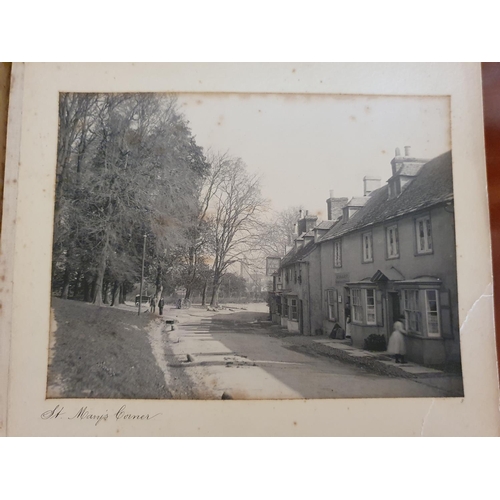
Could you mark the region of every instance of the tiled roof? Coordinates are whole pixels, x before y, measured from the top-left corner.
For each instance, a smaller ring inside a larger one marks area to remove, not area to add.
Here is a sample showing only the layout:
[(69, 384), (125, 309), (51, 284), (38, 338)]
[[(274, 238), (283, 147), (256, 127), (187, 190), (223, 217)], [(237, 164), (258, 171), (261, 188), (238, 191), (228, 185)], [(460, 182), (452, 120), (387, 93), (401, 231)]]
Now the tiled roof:
[(368, 197), (354, 197), (348, 202), (347, 206), (360, 207), (364, 206), (366, 203), (368, 199)]
[(398, 170), (397, 174), (400, 175), (404, 175), (413, 176), (417, 175), (419, 171), (422, 166), (422, 163), (406, 163), (402, 165), (402, 167)]
[(319, 243), (336, 238), (348, 233), (376, 224), (441, 203), (453, 200), (452, 163), (452, 155), (450, 151), (430, 161), (421, 167), (418, 174), (407, 186), (398, 197), (388, 200), (388, 186), (386, 185), (376, 190), (372, 193), (364, 207), (359, 210), (344, 224), (340, 223), (335, 225), (320, 239)]
[(323, 221), (316, 226), (316, 228), (321, 229), (329, 229), (333, 226), (336, 221), (330, 220), (325, 220), (327, 221)]
[(299, 261), (308, 255), (317, 245), (314, 241), (310, 241), (299, 249), (293, 249), (282, 259), (280, 267), (284, 267), (290, 265)]

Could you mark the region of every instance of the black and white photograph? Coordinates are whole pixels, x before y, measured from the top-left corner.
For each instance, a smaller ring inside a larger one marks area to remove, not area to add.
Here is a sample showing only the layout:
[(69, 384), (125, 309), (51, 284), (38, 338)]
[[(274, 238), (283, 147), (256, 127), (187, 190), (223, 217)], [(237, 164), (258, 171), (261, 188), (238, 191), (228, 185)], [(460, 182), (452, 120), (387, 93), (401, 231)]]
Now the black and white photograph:
[(59, 93), (59, 106), (52, 270), (51, 328), (46, 398), (177, 399), (287, 399), (463, 397), (459, 331), (450, 104), (449, 97), (219, 93)]

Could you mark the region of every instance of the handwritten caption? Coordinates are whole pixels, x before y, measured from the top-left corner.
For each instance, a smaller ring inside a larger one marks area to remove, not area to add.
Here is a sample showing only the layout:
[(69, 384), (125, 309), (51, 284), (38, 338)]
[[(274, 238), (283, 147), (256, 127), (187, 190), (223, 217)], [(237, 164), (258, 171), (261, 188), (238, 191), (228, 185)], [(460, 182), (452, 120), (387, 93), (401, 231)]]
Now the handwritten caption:
[(102, 422), (107, 422), (108, 420), (121, 421), (126, 421), (130, 420), (139, 421), (148, 421), (158, 417), (162, 413), (157, 413), (153, 415), (147, 414), (149, 413), (141, 414), (127, 412), (126, 405), (122, 405), (116, 413), (106, 411), (101, 413), (95, 413), (89, 410), (87, 406), (82, 407), (75, 413), (69, 413), (65, 411), (64, 406), (56, 405), (53, 409), (45, 411), (41, 415), (41, 420), (72, 420), (93, 421), (97, 427), (97, 425)]

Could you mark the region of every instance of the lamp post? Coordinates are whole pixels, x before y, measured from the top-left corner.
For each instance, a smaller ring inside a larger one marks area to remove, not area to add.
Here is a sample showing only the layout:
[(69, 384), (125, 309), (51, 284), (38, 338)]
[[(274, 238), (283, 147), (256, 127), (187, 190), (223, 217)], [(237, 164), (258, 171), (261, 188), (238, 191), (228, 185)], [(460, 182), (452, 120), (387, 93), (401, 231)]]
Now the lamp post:
[(143, 288), (144, 272), (145, 252), (146, 248), (146, 240), (147, 236), (145, 233), (144, 235), (143, 252), (142, 259), (141, 276), (140, 287), (140, 291), (138, 305), (138, 315), (140, 315), (142, 304), (142, 292)]

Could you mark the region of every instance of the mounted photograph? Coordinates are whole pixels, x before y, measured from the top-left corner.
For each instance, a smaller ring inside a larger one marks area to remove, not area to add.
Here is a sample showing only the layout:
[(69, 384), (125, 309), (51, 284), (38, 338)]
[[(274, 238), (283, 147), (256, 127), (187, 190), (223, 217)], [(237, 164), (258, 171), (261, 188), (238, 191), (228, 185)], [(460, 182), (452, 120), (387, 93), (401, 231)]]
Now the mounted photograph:
[(371, 398), (450, 398), (464, 396), (461, 362), (450, 96), (414, 96), (219, 92), (143, 93), (92, 93), (60, 92), (51, 277), (51, 317), (46, 399), (239, 400)]

